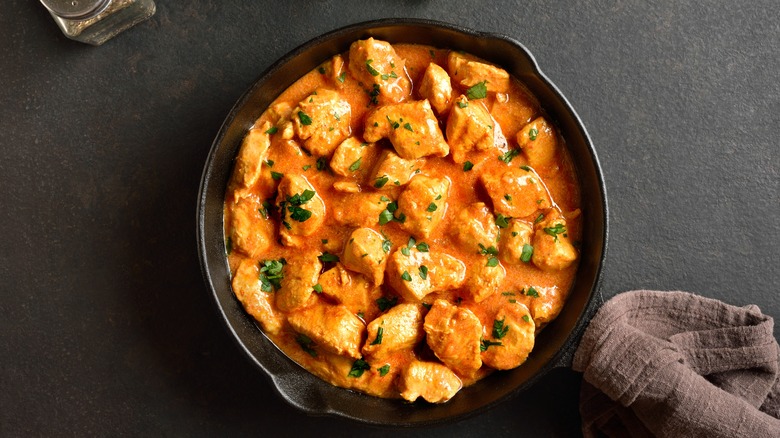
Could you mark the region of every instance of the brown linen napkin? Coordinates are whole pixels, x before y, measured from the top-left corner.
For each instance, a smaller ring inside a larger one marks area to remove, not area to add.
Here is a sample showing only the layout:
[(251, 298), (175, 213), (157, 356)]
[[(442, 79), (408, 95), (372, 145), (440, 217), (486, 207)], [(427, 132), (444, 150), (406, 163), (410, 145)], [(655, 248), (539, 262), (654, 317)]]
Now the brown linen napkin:
[(573, 369), (584, 373), (580, 404), (584, 436), (635, 437), (655, 436), (670, 437), (780, 437), (780, 349), (773, 335), (773, 318), (762, 314), (757, 306), (738, 307), (684, 292), (664, 292), (640, 290), (623, 293), (608, 301), (589, 324), (574, 358)]

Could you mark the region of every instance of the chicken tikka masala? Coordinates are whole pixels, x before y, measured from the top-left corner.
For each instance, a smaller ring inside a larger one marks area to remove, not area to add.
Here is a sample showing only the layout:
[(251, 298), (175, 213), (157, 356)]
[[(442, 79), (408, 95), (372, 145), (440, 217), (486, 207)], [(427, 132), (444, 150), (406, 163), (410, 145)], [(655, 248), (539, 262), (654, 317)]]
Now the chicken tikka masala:
[(267, 108), (243, 139), (226, 196), (224, 212), (226, 244), (234, 294), (268, 337), (286, 354), (310, 372), (335, 385), (381, 397), (444, 403), (464, 387), (495, 371), (519, 367), (532, 352), (536, 334), (560, 312), (576, 273), (581, 222), (578, 181), (563, 139), (529, 91), (503, 69), (468, 54), (421, 45), (394, 44), (371, 38), (354, 42), (348, 52), (333, 57), (295, 82)]

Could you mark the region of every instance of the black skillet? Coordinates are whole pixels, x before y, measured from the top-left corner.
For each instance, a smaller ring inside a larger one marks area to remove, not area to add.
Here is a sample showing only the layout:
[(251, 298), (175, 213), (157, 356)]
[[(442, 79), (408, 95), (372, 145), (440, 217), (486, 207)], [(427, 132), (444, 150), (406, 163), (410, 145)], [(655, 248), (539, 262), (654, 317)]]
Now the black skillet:
[[(435, 21), (414, 19), (386, 19), (353, 25), (320, 36), (295, 49), (273, 65), (241, 96), (228, 115), (212, 145), (202, 176), (197, 215), (197, 234), (202, 270), (222, 317), (241, 348), (272, 382), (283, 399), (306, 413), (316, 415), (337, 415), (372, 424), (399, 426), (423, 425), (460, 419), (483, 411), (532, 385), (542, 375), (555, 367), (570, 366), (574, 351), (587, 323), (598, 307), (599, 276), (606, 252), (608, 221), (606, 194), (600, 167), (593, 145), (578, 115), (558, 89), (540, 70), (531, 54), (522, 44), (506, 36), (482, 33)], [(231, 290), (223, 232), (223, 201), (234, 158), (244, 135), (272, 100), (298, 78), (335, 54), (347, 51), (351, 42), (371, 36), (394, 43), (418, 43), (468, 52), (501, 66), (523, 82), (539, 100), (547, 114), (559, 128), (573, 157), (581, 185), (584, 222), (579, 270), (569, 298), (560, 315), (537, 338), (535, 349), (523, 365), (511, 371), (497, 372), (473, 385), (463, 389), (450, 401), (444, 404), (410, 403), (372, 397), (332, 386), (309, 373), (288, 358), (260, 331), (235, 298)]]

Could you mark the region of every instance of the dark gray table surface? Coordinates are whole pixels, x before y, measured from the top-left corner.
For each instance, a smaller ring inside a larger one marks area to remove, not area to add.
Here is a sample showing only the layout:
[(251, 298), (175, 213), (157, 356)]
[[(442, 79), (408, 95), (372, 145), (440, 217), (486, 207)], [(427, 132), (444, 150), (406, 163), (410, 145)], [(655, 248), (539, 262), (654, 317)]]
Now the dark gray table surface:
[(581, 377), (570, 370), (556, 370), (523, 394), (486, 413), (456, 423), (423, 430), (382, 430), (334, 418), (311, 418), (286, 405), (236, 347), (218, 317), (201, 276), (195, 242), (195, 206), (201, 170), (213, 138), (231, 105), (264, 69), (289, 50), (319, 34), (355, 22), (385, 17), (431, 18), (515, 37), (531, 50), (546, 73), (572, 102), (589, 129), (603, 165), (611, 209), (610, 250), (603, 278), (603, 296), (639, 288), (687, 290), (738, 305), (757, 303), (766, 314), (780, 317), (780, 153), (777, 140), (780, 129), (780, 4), (776, 0), (691, 2), (630, 0), (562, 2), (461, 1), (299, 2), (238, 1), (159, 2), (155, 17), (96, 49), (67, 40), (37, 1), (9, 0), (0, 11), (0, 357), (0, 435), (237, 435), (502, 436), (570, 436), (579, 434), (578, 393)]

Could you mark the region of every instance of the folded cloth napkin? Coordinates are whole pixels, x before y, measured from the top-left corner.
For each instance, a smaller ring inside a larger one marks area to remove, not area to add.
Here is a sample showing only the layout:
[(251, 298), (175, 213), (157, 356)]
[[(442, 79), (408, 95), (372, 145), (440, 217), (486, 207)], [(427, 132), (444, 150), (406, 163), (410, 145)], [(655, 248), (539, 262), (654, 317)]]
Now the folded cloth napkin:
[(580, 404), (584, 436), (633, 437), (657, 436), (668, 437), (780, 437), (780, 349), (773, 335), (773, 318), (763, 315), (757, 306), (738, 307), (684, 292), (663, 292), (642, 290), (623, 293), (608, 301), (599, 311), (589, 325), (575, 355), (573, 366), (575, 371), (584, 372)]

